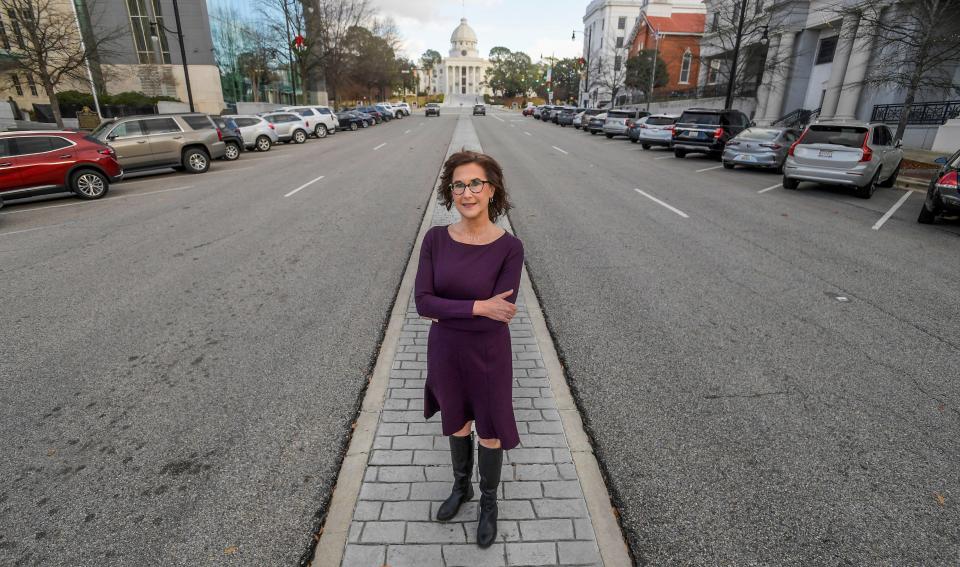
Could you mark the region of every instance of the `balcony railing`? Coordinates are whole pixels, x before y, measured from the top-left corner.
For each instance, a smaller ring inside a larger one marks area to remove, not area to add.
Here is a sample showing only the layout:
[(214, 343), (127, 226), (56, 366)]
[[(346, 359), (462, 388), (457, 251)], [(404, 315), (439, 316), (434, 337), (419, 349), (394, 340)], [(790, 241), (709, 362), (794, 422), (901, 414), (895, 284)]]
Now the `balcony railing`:
[[(945, 101), (918, 103), (911, 105), (907, 123), (913, 125), (942, 125), (948, 120), (960, 117), (960, 99), (951, 101)], [(899, 104), (874, 105), (871, 117), (871, 122), (898, 123), (902, 117), (904, 105)]]

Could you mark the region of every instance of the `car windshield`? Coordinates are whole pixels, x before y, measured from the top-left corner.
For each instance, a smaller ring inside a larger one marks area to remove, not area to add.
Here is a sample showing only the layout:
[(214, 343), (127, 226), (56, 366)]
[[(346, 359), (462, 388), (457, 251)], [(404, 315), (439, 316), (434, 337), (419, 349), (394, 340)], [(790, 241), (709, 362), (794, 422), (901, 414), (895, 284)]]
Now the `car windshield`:
[(632, 117), (635, 113), (631, 111), (610, 111), (607, 115), (608, 118), (621, 118)]
[(816, 126), (811, 126), (801, 140), (800, 144), (830, 144), (858, 148), (862, 146), (864, 142), (864, 135), (867, 131), (865, 127), (847, 126), (838, 126), (818, 125)]
[(676, 121), (676, 119), (669, 117), (657, 117), (648, 117), (645, 123), (649, 125), (661, 126), (674, 124)]
[(745, 130), (737, 137), (746, 139), (768, 141), (776, 139), (780, 135), (781, 131), (776, 129), (750, 128)]
[(720, 125), (720, 114), (714, 113), (684, 112), (678, 122), (685, 123), (690, 123), (702, 125)]
[(108, 120), (101, 123), (92, 131), (90, 135), (96, 138), (100, 138), (102, 134), (116, 123), (116, 122), (112, 120)]

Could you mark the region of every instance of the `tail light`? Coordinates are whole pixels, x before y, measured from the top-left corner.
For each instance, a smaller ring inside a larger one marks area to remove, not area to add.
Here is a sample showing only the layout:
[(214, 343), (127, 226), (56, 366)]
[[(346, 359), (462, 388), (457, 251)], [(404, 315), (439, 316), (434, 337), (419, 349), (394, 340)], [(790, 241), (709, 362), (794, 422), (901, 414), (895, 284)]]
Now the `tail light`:
[(273, 130), (275, 130), (275, 125), (272, 123), (268, 123), (268, 127)]
[(665, 129), (672, 132), (675, 130), (675, 126), (671, 124), (672, 125), (667, 126)]
[(305, 121), (307, 120), (304, 121), (307, 128), (311, 127), (310, 126), (309, 121)]
[(223, 134), (220, 128), (216, 128), (217, 136), (218, 134), (218, 139), (219, 141), (223, 141)]
[(788, 155), (792, 157), (794, 153), (796, 146), (800, 144), (804, 138), (807, 132), (807, 130), (805, 130), (801, 135), (790, 147), (788, 151)]
[(872, 149), (868, 147), (867, 143), (869, 138), (870, 133), (869, 131), (865, 134), (864, 138), (861, 149), (862, 149), (862, 156), (859, 162), (870, 162), (872, 159)]
[(625, 122), (627, 128), (631, 128), (635, 127), (635, 123), (631, 120), (626, 120), (626, 124)]
[(960, 187), (960, 179), (956, 170), (948, 172), (939, 178), (936, 183), (936, 187), (939, 189), (945, 189), (958, 190)]
[(761, 143), (760, 146), (763, 147), (778, 150), (783, 147), (781, 144), (775, 143)]
[(646, 124), (644, 123), (640, 125), (641, 130), (642, 129), (647, 129), (650, 127)]
[(718, 128), (714, 131), (714, 135), (715, 139), (719, 139), (723, 136), (724, 132), (723, 128)]
[(103, 148), (99, 149), (98, 148), (97, 153), (101, 155), (111, 156), (115, 156), (116, 154), (115, 150), (111, 148), (107, 147)]

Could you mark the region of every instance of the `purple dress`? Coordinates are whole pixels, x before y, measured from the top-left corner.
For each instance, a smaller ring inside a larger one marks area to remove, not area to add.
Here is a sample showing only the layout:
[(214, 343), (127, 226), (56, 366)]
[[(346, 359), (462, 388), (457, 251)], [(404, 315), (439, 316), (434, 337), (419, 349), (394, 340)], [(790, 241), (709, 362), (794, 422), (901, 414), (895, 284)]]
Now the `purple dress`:
[(415, 302), (419, 315), (439, 320), (430, 326), (427, 351), (427, 376), (424, 395), (424, 417), (429, 418), (440, 410), (443, 434), (450, 435), (461, 429), (468, 420), (474, 420), (479, 438), (499, 438), (505, 450), (515, 448), (520, 442), (512, 407), (512, 352), (508, 323), (472, 314), (474, 301), (486, 299), (511, 289), (515, 292), (505, 299), (516, 304), (523, 261), (523, 244), (508, 231), (490, 244), (476, 245), (457, 242), (450, 235), (447, 226), (434, 226), (424, 235), (415, 284)]

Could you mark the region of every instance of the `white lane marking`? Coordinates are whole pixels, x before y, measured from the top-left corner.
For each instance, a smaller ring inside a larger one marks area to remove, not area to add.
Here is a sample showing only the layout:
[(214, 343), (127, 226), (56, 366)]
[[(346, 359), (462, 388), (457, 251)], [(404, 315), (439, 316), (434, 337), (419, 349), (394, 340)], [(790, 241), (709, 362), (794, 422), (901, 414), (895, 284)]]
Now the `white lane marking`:
[(676, 157), (672, 155), (666, 155), (668, 156), (663, 156), (655, 158), (653, 159), (657, 160), (670, 159)]
[(531, 136), (533, 135), (529, 133), (531, 132), (525, 131), (524, 130), (524, 134), (529, 135), (527, 136)]
[(404, 134), (405, 135), (410, 133), (412, 131), (409, 129), (405, 131)]
[(515, 127), (515, 124), (510, 124), (511, 127)]
[(491, 116), (496, 119), (502, 122), (506, 122), (505, 121), (494, 114), (491, 115)]
[(552, 148), (564, 154), (568, 154), (568, 152), (556, 146), (552, 146)]
[(24, 209), (20, 209), (4, 212), (0, 212), (0, 215), (8, 215), (37, 210), (44, 210), (54, 208), (92, 204), (120, 199), (143, 196), (160, 193), (183, 190), (192, 188), (194, 186), (184, 186), (175, 188), (125, 195), (118, 195), (90, 201), (82, 201), (57, 205), (35, 207)]
[(720, 165), (716, 165), (718, 166), (714, 166), (697, 170), (694, 172), (699, 173), (709, 171), (721, 168), (724, 166)]
[[(12, 235), (17, 234), (39, 230), (44, 229), (52, 228), (61, 225), (52, 225), (48, 226), (43, 226), (20, 230), (0, 233), (0, 237), (8, 235)], [(61, 224), (66, 224), (65, 222)]]
[(386, 143), (381, 143), (381, 144), (373, 148), (373, 152), (374, 151), (378, 150), (388, 144)]
[(911, 195), (913, 191), (906, 191), (903, 195), (872, 227), (873, 230), (879, 230), (883, 225), (903, 204)]
[(306, 183), (284, 195), (285, 198), (293, 195), (312, 184), (326, 177), (322, 175)]
[(684, 218), (690, 218), (687, 214), (682, 211), (647, 193), (643, 191), (636, 187), (635, 190), (642, 195), (653, 201), (674, 212), (680, 216)]
[(760, 194), (770, 191), (779, 187), (783, 184), (778, 184), (765, 188), (756, 192)]

